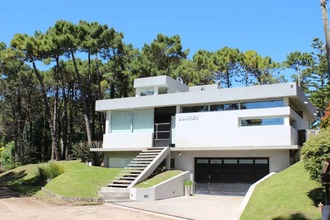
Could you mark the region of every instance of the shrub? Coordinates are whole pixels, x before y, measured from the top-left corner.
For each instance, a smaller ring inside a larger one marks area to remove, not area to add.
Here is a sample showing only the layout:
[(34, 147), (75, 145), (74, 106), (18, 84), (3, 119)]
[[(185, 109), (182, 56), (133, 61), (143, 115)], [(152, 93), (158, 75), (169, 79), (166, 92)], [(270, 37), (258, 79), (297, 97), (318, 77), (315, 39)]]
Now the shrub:
[[(80, 142), (73, 145), (73, 147), (72, 152), (73, 156), (79, 159), (83, 162), (93, 162), (94, 165), (99, 166), (103, 161), (103, 153), (99, 152), (91, 152), (89, 147), (88, 146), (87, 142)], [(92, 148), (102, 148), (102, 146), (101, 142), (95, 142), (97, 141), (93, 142), (92, 143)]]
[(11, 142), (7, 143), (4, 148), (1, 154), (0, 160), (1, 164), (3, 170), (7, 170), (12, 169), (20, 165), (16, 162), (15, 161), (13, 154), (15, 146), (15, 145), (14, 141)]
[(184, 182), (184, 186), (192, 186), (193, 183), (192, 180), (185, 180)]
[(304, 144), (301, 152), (304, 165), (304, 167), (310, 175), (311, 179), (320, 182), (320, 176), (323, 165), (324, 162), (326, 158), (330, 157), (330, 128), (322, 130), (317, 134), (313, 135), (312, 134), (309, 138)]
[(43, 182), (43, 183), (60, 175), (65, 172), (63, 164), (51, 162), (48, 164), (43, 166), (39, 166), (37, 171), (36, 176), (38, 177), (39, 181)]

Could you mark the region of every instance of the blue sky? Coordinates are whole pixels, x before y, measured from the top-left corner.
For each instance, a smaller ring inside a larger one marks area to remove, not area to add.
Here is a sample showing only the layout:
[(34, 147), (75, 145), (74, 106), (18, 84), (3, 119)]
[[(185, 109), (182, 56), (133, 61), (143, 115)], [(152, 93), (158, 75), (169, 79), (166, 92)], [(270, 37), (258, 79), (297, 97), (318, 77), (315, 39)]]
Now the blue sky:
[(144, 44), (150, 44), (159, 32), (169, 36), (180, 34), (184, 49), (190, 49), (190, 58), (198, 49), (204, 49), (210, 51), (215, 51), (225, 46), (238, 48), (242, 51), (254, 50), (263, 56), (271, 56), (275, 61), (282, 62), (290, 52), (299, 51), (310, 52), (312, 39), (316, 37), (324, 40), (320, 2), (316, 0), (269, 0), (265, 1), (257, 0), (165, 0), (116, 0), (96, 0), (92, 1), (82, 0), (58, 0), (54, 1), (46, 0), (8, 0), (2, 2), (0, 16), (0, 41), (9, 44), (15, 33), (25, 33), (31, 35), (37, 30), (44, 32), (58, 20), (63, 19), (76, 23), (80, 20), (93, 21), (113, 27), (116, 31), (123, 32), (125, 36), (124, 41), (132, 44), (137, 48), (142, 48)]

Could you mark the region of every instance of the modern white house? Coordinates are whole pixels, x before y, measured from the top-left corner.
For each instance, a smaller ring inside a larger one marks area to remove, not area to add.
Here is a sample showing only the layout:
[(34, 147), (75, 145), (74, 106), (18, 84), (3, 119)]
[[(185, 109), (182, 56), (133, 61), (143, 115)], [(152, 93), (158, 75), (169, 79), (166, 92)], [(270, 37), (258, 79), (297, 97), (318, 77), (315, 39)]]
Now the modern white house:
[(153, 77), (134, 79), (134, 86), (136, 93), (135, 97), (102, 100), (96, 101), (96, 110), (106, 114), (106, 129), (103, 139), (103, 148), (92, 150), (105, 152), (105, 167), (123, 167), (128, 166), (140, 152), (153, 149), (158, 150), (162, 147), (168, 149), (166, 155), (160, 159), (168, 158), (167, 165), (174, 169), (179, 169), (192, 172), (194, 183), (252, 183), (271, 172), (277, 172), (286, 168), (299, 159), (299, 151), (306, 137), (306, 130), (310, 129), (310, 123), (316, 119), (316, 110), (296, 83), (286, 83), (233, 88), (220, 88), (217, 84), (211, 85), (189, 87), (180, 80), (176, 80), (166, 76)]

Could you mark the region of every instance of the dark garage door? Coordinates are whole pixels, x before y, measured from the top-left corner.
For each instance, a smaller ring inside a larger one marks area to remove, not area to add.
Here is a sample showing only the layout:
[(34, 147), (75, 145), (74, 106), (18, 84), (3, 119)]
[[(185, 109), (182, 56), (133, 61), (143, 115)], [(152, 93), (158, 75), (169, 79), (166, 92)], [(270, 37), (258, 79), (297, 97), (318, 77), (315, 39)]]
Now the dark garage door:
[(223, 194), (229, 193), (232, 194), (245, 194), (251, 184), (257, 181), (269, 173), (269, 158), (195, 158), (195, 173), (196, 193)]

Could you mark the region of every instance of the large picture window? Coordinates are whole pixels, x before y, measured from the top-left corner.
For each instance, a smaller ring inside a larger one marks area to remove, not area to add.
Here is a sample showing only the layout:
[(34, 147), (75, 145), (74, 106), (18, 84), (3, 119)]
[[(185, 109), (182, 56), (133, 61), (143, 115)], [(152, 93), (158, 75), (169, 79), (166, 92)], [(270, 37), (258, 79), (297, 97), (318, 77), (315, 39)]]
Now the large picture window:
[(272, 100), (270, 101), (264, 101), (252, 102), (248, 102), (240, 103), (240, 108), (243, 109), (253, 109), (266, 108), (283, 107), (284, 105), (284, 104), (283, 100)]
[(118, 112), (112, 112), (111, 115), (111, 131), (112, 133), (116, 133), (131, 132), (131, 122), (132, 118), (131, 117), (131, 112), (127, 111), (122, 111)]
[(240, 121), (241, 126), (263, 126), (280, 125), (284, 125), (284, 118), (253, 118), (249, 119), (241, 119)]
[(205, 112), (209, 111), (208, 106), (209, 105), (205, 105), (203, 106), (191, 106), (183, 107), (182, 109), (182, 113), (186, 113), (199, 112)]
[(154, 121), (154, 112), (151, 108), (151, 110), (147, 110), (127, 111), (115, 111), (111, 113), (111, 133), (137, 132), (151, 132), (153, 131)]
[(182, 113), (202, 112), (211, 111), (227, 111), (231, 110), (250, 109), (271, 108), (279, 107), (283, 107), (284, 105), (284, 101), (282, 100), (268, 100), (264, 101), (249, 102), (235, 103), (224, 103), (208, 105), (196, 106), (186, 106), (182, 107)]
[(210, 110), (213, 111), (221, 111), (234, 110), (238, 110), (239, 108), (239, 104), (237, 103), (233, 103), (229, 104), (225, 104), (213, 105), (210, 106)]
[(136, 111), (132, 112), (133, 120), (133, 132), (148, 132), (148, 131), (152, 132), (153, 131), (154, 123), (154, 114), (153, 110), (139, 110), (141, 111)]

